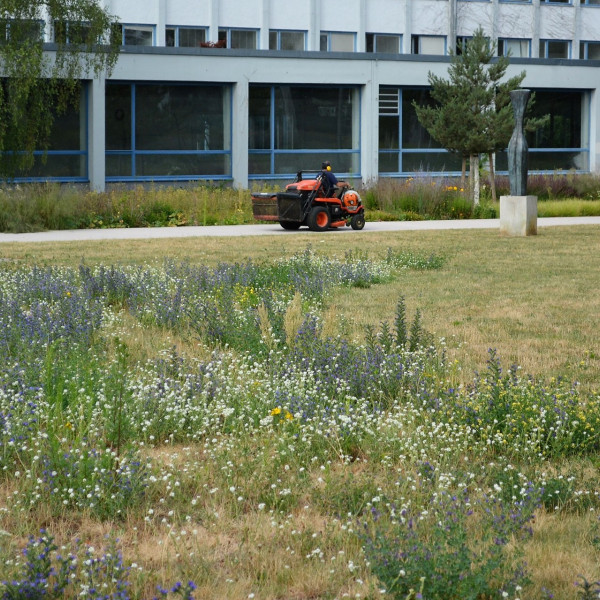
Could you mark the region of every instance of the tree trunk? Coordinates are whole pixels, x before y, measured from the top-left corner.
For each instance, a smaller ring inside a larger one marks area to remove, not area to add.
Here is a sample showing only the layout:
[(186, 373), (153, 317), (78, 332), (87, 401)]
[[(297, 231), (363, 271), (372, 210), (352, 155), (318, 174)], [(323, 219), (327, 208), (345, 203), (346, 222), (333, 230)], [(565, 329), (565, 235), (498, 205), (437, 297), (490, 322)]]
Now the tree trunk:
[(470, 175), (472, 191), (473, 205), (476, 206), (479, 204), (480, 198), (480, 188), (479, 165), (479, 154), (473, 154), (470, 158)]
[(490, 182), (492, 198), (492, 202), (496, 202), (497, 198), (496, 195), (495, 176), (495, 172), (494, 157), (493, 153), (489, 153), (490, 175)]

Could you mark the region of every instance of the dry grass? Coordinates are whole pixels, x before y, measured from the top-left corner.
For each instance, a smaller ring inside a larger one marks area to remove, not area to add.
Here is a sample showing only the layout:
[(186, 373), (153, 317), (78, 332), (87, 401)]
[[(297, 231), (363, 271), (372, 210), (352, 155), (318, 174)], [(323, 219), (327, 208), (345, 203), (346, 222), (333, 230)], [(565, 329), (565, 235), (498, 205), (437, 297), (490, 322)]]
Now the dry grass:
[(543, 228), (536, 237), (520, 238), (501, 237), (496, 231), (443, 231), (380, 233), (364, 233), (360, 235), (308, 234), (238, 238), (216, 238), (40, 244), (3, 244), (0, 248), (3, 257), (16, 264), (60, 265), (93, 264), (124, 264), (171, 259), (214, 265), (222, 261), (265, 260), (288, 255), (310, 245), (320, 253), (342, 255), (346, 249), (364, 249), (372, 256), (382, 256), (388, 250), (443, 254), (447, 259), (443, 269), (420, 272), (404, 271), (391, 285), (341, 291), (333, 301), (338, 313), (349, 321), (357, 334), (362, 333), (363, 325), (392, 319), (399, 294), (405, 297), (409, 312), (421, 308), (426, 328), (447, 339), (448, 344), (465, 364), (467, 376), (485, 364), (489, 348), (496, 348), (504, 364), (517, 363), (527, 372), (552, 376), (563, 376), (590, 384), (600, 379), (600, 346), (597, 329), (600, 306), (600, 236), (595, 226)]
[[(505, 365), (514, 362), (536, 375), (578, 378), (589, 386), (597, 386), (600, 374), (598, 319), (600, 312), (600, 234), (596, 227), (556, 228), (543, 229), (533, 238), (505, 238), (492, 231), (441, 231), (348, 235), (300, 233), (296, 235), (237, 238), (214, 238), (62, 244), (2, 244), (0, 251), (7, 264), (28, 265), (127, 264), (175, 259), (211, 265), (247, 259), (268, 260), (305, 249), (308, 244), (320, 253), (342, 255), (347, 248), (366, 250), (370, 256), (384, 256), (388, 249), (446, 256), (445, 264), (441, 270), (401, 272), (391, 284), (338, 291), (327, 312), (326, 322), (333, 330), (342, 323), (349, 332), (360, 337), (365, 325), (393, 319), (398, 297), (405, 296), (410, 319), (417, 307), (422, 310), (424, 327), (447, 339), (450, 350), (464, 364), (463, 379), (485, 364), (488, 348), (496, 348)], [(170, 533), (157, 522), (149, 526), (138, 513), (121, 524), (100, 524), (83, 515), (65, 514), (63, 522), (52, 521), (52, 529), (60, 543), (78, 536), (99, 548), (108, 532), (120, 538), (125, 555), (143, 567), (145, 576), (132, 580), (133, 590), (149, 598), (155, 591), (151, 585), (185, 573), (197, 583), (196, 598), (246, 598), (252, 592), (259, 598), (304, 600), (376, 592), (375, 583), (360, 561), (360, 546), (339, 531), (341, 523), (329, 517), (347, 502), (345, 482), (351, 479), (356, 490), (393, 486), (394, 471), (403, 467), (397, 460), (392, 470), (381, 464), (358, 462), (352, 465), (331, 465), (330, 488), (318, 482), (321, 474), (317, 466), (307, 477), (306, 502), (302, 501), (287, 514), (274, 516), (245, 504), (236, 514), (231, 504), (235, 500), (215, 499), (206, 493), (193, 519)], [(562, 512), (558, 514), (540, 513), (536, 519), (534, 540), (526, 547), (526, 559), (534, 578), (534, 589), (524, 598), (539, 599), (543, 587), (551, 588), (556, 598), (574, 598), (573, 577), (579, 573), (599, 579), (598, 521), (594, 513)], [(218, 479), (219, 464), (211, 464), (200, 447), (155, 449), (149, 452), (153, 461), (163, 462), (183, 476), (189, 463), (197, 469), (189, 478), (196, 487)], [(133, 321), (122, 337), (136, 357), (152, 356), (157, 350), (174, 344), (196, 354), (202, 351), (193, 340), (176, 339), (166, 333), (135, 326)], [(49, 513), (41, 509), (18, 522), (0, 522), (0, 526), (14, 532), (11, 544), (18, 548), (33, 529), (50, 523)], [(362, 566), (352, 578), (345, 567), (333, 568), (330, 557), (340, 554)], [(240, 449), (238, 468), (251, 466), (253, 440), (247, 452)], [(598, 464), (591, 461), (581, 479), (594, 482)], [(257, 482), (270, 477), (269, 464), (251, 473)], [(306, 559), (307, 552), (318, 545), (328, 560)], [(297, 307), (290, 309), (290, 322), (297, 318)], [(8, 492), (0, 485), (0, 504)], [(194, 488), (186, 491), (191, 497), (202, 490)], [(364, 587), (356, 583), (356, 577), (364, 579)]]

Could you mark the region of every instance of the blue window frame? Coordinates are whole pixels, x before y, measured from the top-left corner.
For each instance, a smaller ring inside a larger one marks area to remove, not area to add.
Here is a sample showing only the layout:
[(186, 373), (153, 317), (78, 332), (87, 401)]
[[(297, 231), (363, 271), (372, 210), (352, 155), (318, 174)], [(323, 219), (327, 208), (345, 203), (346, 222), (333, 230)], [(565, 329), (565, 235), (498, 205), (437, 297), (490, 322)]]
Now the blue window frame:
[(580, 44), (580, 59), (600, 60), (600, 41), (582, 41)]
[(306, 49), (306, 31), (284, 30), (269, 30), (269, 50), (280, 50), (303, 51)]
[(529, 58), (531, 55), (531, 40), (518, 38), (498, 38), (498, 56), (509, 56), (515, 58)]
[(250, 86), (249, 108), (249, 175), (250, 179), (285, 178), (292, 176), (299, 170), (318, 169), (324, 160), (330, 160), (336, 173), (346, 176), (358, 176), (360, 171), (360, 89), (355, 86), (254, 85)]
[(106, 87), (106, 181), (140, 180), (144, 181), (165, 180), (231, 179), (231, 89), (229, 85), (207, 84), (109, 83)]
[(165, 32), (165, 43), (167, 47), (198, 47), (206, 42), (207, 32), (207, 27), (202, 27), (167, 26)]
[(366, 33), (366, 52), (381, 53), (398, 54), (402, 52), (402, 35), (398, 34)]
[(227, 48), (238, 49), (258, 49), (259, 31), (255, 29), (231, 28), (219, 28), (218, 37), (219, 41), (225, 42)]
[(48, 151), (38, 150), (34, 151), (34, 165), (25, 172), (20, 173), (15, 177), (15, 181), (39, 181), (84, 182), (88, 181), (88, 89), (86, 84), (82, 86), (78, 107), (69, 106), (64, 112), (54, 115)]
[[(448, 152), (435, 141), (418, 121), (412, 104), (425, 105), (432, 103), (429, 89), (422, 88), (381, 87), (379, 91), (379, 174), (383, 176), (406, 176), (424, 172), (433, 175), (459, 175), (461, 168), (461, 158)], [(536, 102), (533, 108), (534, 116), (551, 115), (549, 123), (543, 128), (528, 135), (530, 171), (551, 172), (557, 170), (589, 171), (590, 138), (589, 127), (590, 104), (589, 93), (569, 90), (536, 90)], [(507, 173), (507, 152), (497, 152), (496, 157), (496, 169), (498, 173)]]
[(567, 59), (571, 58), (571, 41), (567, 40), (541, 39), (539, 45), (539, 54), (540, 58), (563, 58)]
[(320, 31), (320, 51), (327, 52), (356, 52), (356, 33), (351, 32)]

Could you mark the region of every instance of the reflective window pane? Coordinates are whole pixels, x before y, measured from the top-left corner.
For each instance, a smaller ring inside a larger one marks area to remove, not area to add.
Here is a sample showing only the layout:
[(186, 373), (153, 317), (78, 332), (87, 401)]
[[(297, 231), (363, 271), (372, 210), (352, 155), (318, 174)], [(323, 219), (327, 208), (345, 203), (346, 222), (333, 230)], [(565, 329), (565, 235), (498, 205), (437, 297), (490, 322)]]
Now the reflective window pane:
[(280, 34), (280, 50), (294, 50), (301, 51), (305, 49), (305, 36), (303, 32), (286, 31), (282, 31)]
[(224, 150), (230, 141), (225, 139), (226, 129), (224, 119), (224, 88), (220, 86), (160, 85), (137, 85), (136, 90), (136, 149), (145, 150)]
[(149, 28), (140, 28), (125, 26), (123, 28), (123, 41), (124, 45), (145, 46), (153, 46), (153, 31)]
[(106, 86), (105, 114), (106, 146), (106, 150), (127, 150), (131, 149), (131, 136), (132, 132), (131, 127), (131, 85), (115, 85), (111, 84)]
[(434, 104), (428, 90), (417, 90), (405, 89), (402, 93), (402, 148), (409, 148), (419, 149), (430, 148), (440, 148), (441, 146), (437, 141), (433, 139), (424, 127), (420, 123), (418, 119), (413, 104), (413, 100), (418, 105), (425, 106)]
[(251, 86), (249, 94), (249, 149), (269, 149), (271, 144), (271, 87)]
[(353, 129), (359, 125), (353, 118), (355, 112), (353, 102), (353, 91), (348, 88), (317, 88), (282, 86), (277, 86), (275, 94), (275, 149), (314, 149), (318, 148), (333, 149), (354, 148), (353, 141), (357, 136), (353, 134)]
[(145, 177), (211, 176), (222, 176), (230, 173), (230, 156), (226, 154), (200, 154), (190, 155), (168, 154), (136, 154), (136, 176)]
[(304, 152), (302, 153), (295, 153), (275, 154), (275, 174), (288, 174), (295, 173), (299, 170), (314, 171), (320, 170), (321, 165), (324, 160), (330, 160), (333, 172), (336, 173), (346, 172), (351, 173), (359, 173), (359, 154), (341, 153), (337, 153), (333, 155), (320, 152)]
[(196, 28), (188, 28), (181, 27), (179, 30), (179, 47), (199, 47), (201, 43), (206, 42), (206, 33), (204, 29)]
[(257, 49), (257, 35), (256, 31), (250, 30), (234, 30), (236, 29), (230, 31), (231, 48), (236, 49)]
[(462, 161), (459, 156), (446, 152), (438, 152), (416, 153), (406, 152), (402, 154), (402, 172), (408, 173), (419, 172), (456, 172), (461, 170), (462, 166)]

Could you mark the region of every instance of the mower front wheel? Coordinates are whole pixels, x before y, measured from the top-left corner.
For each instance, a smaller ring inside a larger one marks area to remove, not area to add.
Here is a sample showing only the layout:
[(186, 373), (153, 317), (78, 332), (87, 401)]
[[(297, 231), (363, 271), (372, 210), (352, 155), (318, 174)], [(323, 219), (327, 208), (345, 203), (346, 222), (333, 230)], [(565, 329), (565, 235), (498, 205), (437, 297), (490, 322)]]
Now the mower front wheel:
[(325, 207), (321, 206), (315, 206), (311, 211), (308, 217), (307, 223), (310, 230), (320, 232), (325, 231), (329, 228), (331, 220), (329, 213)]
[(279, 222), (282, 228), (286, 230), (296, 230), (300, 228), (301, 224), (301, 223), (294, 221), (281, 221)]
[(365, 224), (365, 220), (364, 213), (361, 212), (356, 214), (352, 216), (350, 223), (351, 228), (354, 230), (361, 230), (364, 228)]

